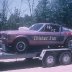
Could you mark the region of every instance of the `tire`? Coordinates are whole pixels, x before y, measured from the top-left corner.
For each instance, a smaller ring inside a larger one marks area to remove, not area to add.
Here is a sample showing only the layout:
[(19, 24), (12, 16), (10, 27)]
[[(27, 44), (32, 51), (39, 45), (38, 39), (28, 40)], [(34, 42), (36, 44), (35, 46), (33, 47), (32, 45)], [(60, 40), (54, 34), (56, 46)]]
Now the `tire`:
[(72, 48), (72, 38), (71, 38), (67, 40), (65, 44), (66, 47), (71, 48)]
[(61, 65), (67, 65), (71, 63), (71, 53), (69, 52), (65, 52), (61, 54), (59, 58), (59, 61)]
[(16, 40), (14, 45), (15, 51), (19, 53), (23, 53), (27, 50), (28, 46), (27, 42), (25, 41), (27, 40), (18, 39), (20, 40)]
[(42, 61), (43, 67), (52, 67), (56, 65), (56, 56), (53, 54), (46, 54), (43, 59)]

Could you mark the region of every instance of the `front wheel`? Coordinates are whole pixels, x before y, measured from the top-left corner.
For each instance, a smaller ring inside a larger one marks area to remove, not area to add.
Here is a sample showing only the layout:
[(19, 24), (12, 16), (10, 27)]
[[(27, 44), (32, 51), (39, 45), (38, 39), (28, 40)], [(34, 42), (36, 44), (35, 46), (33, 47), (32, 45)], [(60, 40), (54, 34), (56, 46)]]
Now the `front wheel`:
[(14, 47), (16, 51), (16, 52), (21, 53), (25, 52), (28, 47), (28, 45), (26, 41), (24, 40), (16, 40), (14, 46)]

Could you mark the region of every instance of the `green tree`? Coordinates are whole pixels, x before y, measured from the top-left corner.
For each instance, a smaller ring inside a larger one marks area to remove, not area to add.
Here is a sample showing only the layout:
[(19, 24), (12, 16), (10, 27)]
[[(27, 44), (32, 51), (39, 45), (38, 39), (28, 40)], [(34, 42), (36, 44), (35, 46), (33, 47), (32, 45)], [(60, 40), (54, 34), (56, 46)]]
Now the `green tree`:
[(46, 15), (48, 11), (47, 8), (48, 0), (43, 0), (39, 1), (39, 2), (36, 9), (35, 10), (35, 17), (37, 18), (35, 18), (37, 22), (46, 22), (47, 20), (46, 21), (47, 16), (48, 15)]
[(8, 20), (8, 29), (18, 29), (18, 28), (20, 25), (20, 13), (18, 9), (15, 9), (14, 14), (11, 14), (10, 18)]
[(34, 17), (27, 15), (23, 16), (25, 17), (20, 17), (20, 26), (26, 26), (28, 27), (31, 26), (34, 22), (35, 24)]
[(3, 0), (2, 3), (2, 7), (1, 5), (2, 8), (0, 16), (1, 19), (0, 24), (0, 30), (5, 30), (6, 29), (7, 21), (7, 5), (8, 1), (7, 0)]
[(35, 10), (35, 16), (36, 22), (52, 22), (61, 24), (65, 24), (66, 26), (71, 27), (72, 21), (72, 1), (70, 0), (40, 0), (38, 4), (36, 9)]
[(58, 10), (59, 15), (57, 15), (57, 19), (62, 23), (64, 23), (67, 27), (71, 27), (72, 21), (72, 1), (70, 0), (59, 0), (59, 3), (58, 3), (60, 7), (59, 12)]

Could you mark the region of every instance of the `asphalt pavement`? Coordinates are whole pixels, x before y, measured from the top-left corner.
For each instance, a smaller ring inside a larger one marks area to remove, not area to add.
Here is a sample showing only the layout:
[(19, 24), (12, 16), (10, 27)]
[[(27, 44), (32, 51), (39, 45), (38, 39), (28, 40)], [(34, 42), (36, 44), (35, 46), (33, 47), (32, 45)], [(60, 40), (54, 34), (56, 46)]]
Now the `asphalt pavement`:
[(50, 67), (44, 68), (43, 69), (41, 61), (37, 60), (24, 60), (22, 61), (7, 62), (1, 62), (0, 65), (0, 72), (72, 72), (72, 64), (68, 65), (58, 65), (54, 67)]

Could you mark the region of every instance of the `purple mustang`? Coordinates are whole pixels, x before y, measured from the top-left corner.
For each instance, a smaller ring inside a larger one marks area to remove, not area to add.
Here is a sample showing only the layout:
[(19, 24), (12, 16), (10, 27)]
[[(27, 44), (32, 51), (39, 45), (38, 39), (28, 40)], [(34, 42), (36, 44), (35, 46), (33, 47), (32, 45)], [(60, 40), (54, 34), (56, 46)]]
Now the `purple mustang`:
[(31, 47), (29, 46), (39, 46), (37, 48), (40, 46), (52, 46), (53, 48), (53, 46), (57, 47), (61, 46), (68, 47), (72, 47), (72, 34), (71, 30), (65, 27), (61, 26), (57, 24), (49, 23), (38, 23), (33, 25), (27, 30), (22, 31), (24, 30), (9, 31), (5, 31), (1, 33), (1, 38), (6, 47), (6, 48), (11, 49), (13, 49), (17, 52), (23, 52), (27, 50), (29, 48)]

